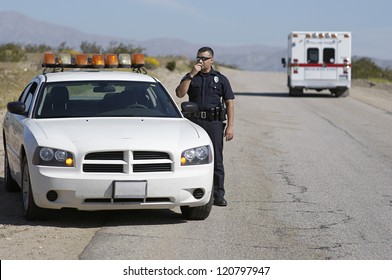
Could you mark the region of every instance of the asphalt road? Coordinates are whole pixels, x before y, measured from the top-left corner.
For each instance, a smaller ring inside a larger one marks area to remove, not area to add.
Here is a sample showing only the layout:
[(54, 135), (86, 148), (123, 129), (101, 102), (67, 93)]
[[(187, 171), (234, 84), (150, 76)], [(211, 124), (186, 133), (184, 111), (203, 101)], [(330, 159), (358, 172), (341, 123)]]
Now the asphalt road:
[[(225, 143), (226, 187), (228, 207), (214, 207), (209, 218), (204, 221), (183, 221), (179, 209), (160, 211), (127, 211), (91, 213), (56, 213), (47, 222), (27, 223), (20, 219), (21, 212), (13, 202), (20, 202), (17, 194), (6, 194), (2, 188), (0, 197), (2, 206), (0, 237), (6, 228), (14, 229), (18, 235), (28, 234), (30, 245), (21, 242), (12, 244), (0, 239), (1, 256), (4, 260), (4, 250), (15, 248), (18, 253), (11, 258), (137, 259), (364, 259), (392, 259), (392, 111), (362, 102), (352, 97), (336, 98), (324, 93), (310, 94), (297, 98), (288, 97), (285, 85), (285, 75), (277, 73), (252, 73), (240, 74), (228, 71), (228, 75), (236, 92), (235, 109), (236, 117), (234, 141)], [(33, 247), (39, 231), (41, 248)], [(9, 236), (11, 241), (19, 238), (8, 231), (3, 237)], [(28, 251), (23, 251), (19, 244), (24, 244)]]
[[(226, 186), (229, 206), (225, 208), (214, 207), (211, 216), (205, 221), (189, 222), (183, 221), (177, 212), (142, 212), (131, 219), (132, 213), (124, 213), (108, 222), (100, 229), (80, 256), (85, 259), (392, 259), (392, 129), (392, 114), (378, 109), (351, 98), (335, 98), (327, 94), (311, 94), (301, 98), (288, 98), (281, 74), (266, 74), (261, 84), (245, 87), (245, 91), (236, 92), (236, 121), (235, 140), (225, 144)], [(240, 86), (240, 81), (233, 81), (233, 87)], [(256, 74), (254, 81), (264, 77)]]

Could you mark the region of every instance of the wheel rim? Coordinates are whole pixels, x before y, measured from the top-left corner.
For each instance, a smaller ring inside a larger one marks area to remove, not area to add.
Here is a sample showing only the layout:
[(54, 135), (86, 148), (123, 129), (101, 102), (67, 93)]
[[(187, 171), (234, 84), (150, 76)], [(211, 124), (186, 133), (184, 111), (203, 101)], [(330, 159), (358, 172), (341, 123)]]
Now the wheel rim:
[(30, 187), (30, 181), (28, 167), (26, 163), (23, 167), (22, 182), (22, 194), (23, 204), (25, 211), (28, 209), (29, 205)]

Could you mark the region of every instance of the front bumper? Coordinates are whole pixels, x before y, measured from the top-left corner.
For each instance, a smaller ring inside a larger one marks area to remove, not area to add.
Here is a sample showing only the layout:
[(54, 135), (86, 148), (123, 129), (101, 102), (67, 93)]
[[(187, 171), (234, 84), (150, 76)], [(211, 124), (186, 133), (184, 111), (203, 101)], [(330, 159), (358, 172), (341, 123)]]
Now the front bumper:
[[(166, 172), (131, 174), (94, 174), (72, 171), (68, 168), (49, 167), (33, 165), (29, 166), (32, 191), (36, 205), (42, 208), (58, 209), (65, 208), (72, 208), (89, 211), (100, 210), (143, 209), (169, 209), (178, 206), (188, 206), (192, 207), (206, 205), (210, 200), (213, 182), (213, 163), (203, 165), (177, 167), (173, 172)], [(144, 185), (146, 191), (141, 191)]]

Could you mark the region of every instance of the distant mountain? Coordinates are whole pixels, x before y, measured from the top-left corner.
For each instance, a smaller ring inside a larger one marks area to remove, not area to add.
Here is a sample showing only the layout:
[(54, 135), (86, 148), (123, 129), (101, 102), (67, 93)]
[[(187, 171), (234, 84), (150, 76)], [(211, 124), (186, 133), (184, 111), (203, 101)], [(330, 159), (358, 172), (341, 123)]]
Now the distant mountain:
[[(287, 50), (261, 45), (249, 45), (230, 47), (221, 46), (212, 44), (211, 46), (215, 52), (215, 60), (220, 63), (237, 66), (240, 69), (254, 71), (283, 71), (282, 65), (280, 64), (281, 58), (285, 56)], [(136, 45), (146, 48), (147, 53), (154, 56), (177, 55), (193, 58), (195, 57), (197, 49), (201, 47), (199, 44), (193, 44), (180, 39), (166, 38), (157, 38), (152, 40), (140, 41)]]
[[(22, 14), (10, 11), (0, 12), (0, 44), (9, 43), (32, 44), (44, 44), (55, 48), (59, 46), (62, 42), (66, 42), (67, 46), (78, 49), (83, 41), (85, 41), (106, 47), (113, 41), (140, 47), (145, 48), (148, 55), (155, 56), (165, 56), (170, 55), (194, 58), (196, 50), (201, 46), (180, 39), (170, 38), (158, 38), (149, 40), (139, 41), (134, 39), (106, 36), (85, 33), (73, 28), (66, 27), (59, 25), (36, 20)], [(255, 71), (285, 71), (280, 62), (282, 57), (286, 56), (286, 49), (260, 45), (247, 45), (231, 47), (216, 45), (210, 45), (216, 52), (215, 59), (217, 62), (236, 66), (240, 69)], [(385, 67), (392, 67), (392, 61), (378, 60), (376, 63)]]
[[(59, 25), (36, 20), (22, 14), (10, 11), (0, 12), (0, 44), (9, 43), (32, 44), (44, 44), (56, 48), (63, 42), (68, 46), (79, 50), (81, 42), (85, 41), (106, 47), (109, 43), (114, 41), (145, 48), (148, 55), (155, 56), (165, 56), (170, 55), (194, 58), (196, 50), (201, 46), (180, 39), (170, 38), (159, 38), (141, 41), (125, 38), (98, 35), (85, 33), (73, 28), (66, 27)], [(280, 57), (284, 55), (285, 50), (266, 46), (258, 45), (235, 47), (229, 47), (214, 45), (210, 45), (216, 52), (216, 61), (223, 64), (235, 65), (240, 69), (248, 70), (275, 71), (281, 71)]]

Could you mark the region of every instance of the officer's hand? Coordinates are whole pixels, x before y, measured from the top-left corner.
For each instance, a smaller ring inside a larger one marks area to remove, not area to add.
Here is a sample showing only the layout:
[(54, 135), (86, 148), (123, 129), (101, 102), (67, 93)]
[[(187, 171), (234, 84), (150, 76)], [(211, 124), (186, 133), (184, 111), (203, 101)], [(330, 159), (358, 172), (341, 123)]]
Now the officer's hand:
[(190, 73), (192, 77), (196, 75), (199, 71), (200, 72), (203, 66), (203, 64), (201, 63), (197, 63), (192, 69)]
[(229, 141), (233, 139), (234, 133), (233, 128), (229, 126), (228, 126), (225, 131), (225, 135), (226, 141)]

